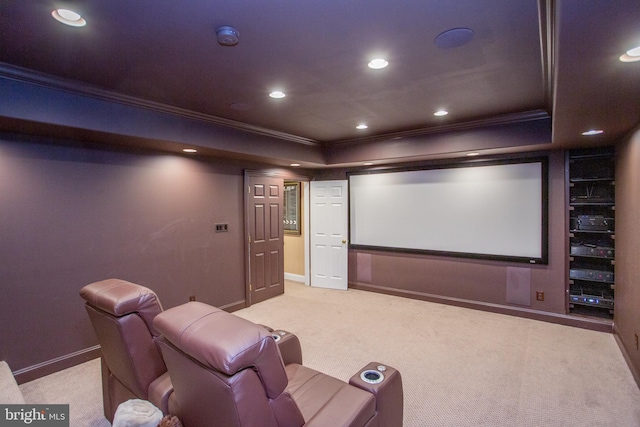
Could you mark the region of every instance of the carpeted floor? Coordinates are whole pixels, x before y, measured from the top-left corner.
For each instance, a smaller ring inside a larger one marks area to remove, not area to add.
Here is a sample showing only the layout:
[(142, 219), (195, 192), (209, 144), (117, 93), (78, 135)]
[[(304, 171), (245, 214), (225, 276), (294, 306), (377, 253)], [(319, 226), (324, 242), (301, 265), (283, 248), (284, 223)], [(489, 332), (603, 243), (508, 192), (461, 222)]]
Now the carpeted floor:
[(402, 373), (405, 395), (405, 426), (484, 426), (499, 427), (640, 426), (640, 392), (611, 334), (597, 332), (503, 315), (355, 290), (339, 291), (311, 288), (295, 283), (287, 283), (286, 294), (235, 313), (250, 320), (290, 330), (301, 339), (305, 365), (344, 380), (370, 361), (386, 362)]
[[(398, 369), (403, 377), (405, 400), (404, 426), (578, 427), (597, 426), (625, 427), (640, 426), (640, 393), (612, 335), (508, 316), (354, 290), (340, 291), (312, 288), (293, 282), (287, 282), (285, 294), (234, 313), (250, 320), (288, 330), (298, 335), (302, 344), (305, 365), (344, 380), (370, 361), (385, 363)], [(27, 403), (70, 403), (71, 426), (109, 426), (102, 416), (99, 364), (96, 360), (20, 386)]]
[(69, 404), (70, 427), (107, 427), (112, 426), (103, 415), (100, 363), (99, 358), (27, 383), (19, 386), (27, 404)]

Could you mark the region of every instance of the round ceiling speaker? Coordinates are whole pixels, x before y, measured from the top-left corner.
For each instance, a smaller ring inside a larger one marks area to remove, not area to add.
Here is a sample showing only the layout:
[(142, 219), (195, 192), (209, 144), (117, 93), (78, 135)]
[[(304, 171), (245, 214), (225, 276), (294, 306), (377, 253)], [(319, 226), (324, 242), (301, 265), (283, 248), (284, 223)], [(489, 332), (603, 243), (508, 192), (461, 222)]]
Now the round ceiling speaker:
[(434, 41), (435, 45), (439, 48), (443, 49), (447, 49), (459, 47), (469, 42), (473, 37), (474, 33), (471, 29), (467, 28), (455, 28), (443, 32), (436, 37)]
[(239, 38), (239, 32), (235, 28), (228, 26), (221, 26), (216, 31), (218, 43), (223, 46), (234, 46), (238, 44)]

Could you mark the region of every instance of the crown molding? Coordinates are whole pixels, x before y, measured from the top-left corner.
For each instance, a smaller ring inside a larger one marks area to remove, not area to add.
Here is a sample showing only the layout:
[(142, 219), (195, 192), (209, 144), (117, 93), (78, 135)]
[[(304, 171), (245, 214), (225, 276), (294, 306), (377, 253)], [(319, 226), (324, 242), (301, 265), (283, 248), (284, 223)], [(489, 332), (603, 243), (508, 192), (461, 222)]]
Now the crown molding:
[(251, 133), (306, 145), (315, 146), (320, 145), (318, 141), (286, 133), (244, 123), (165, 104), (140, 98), (122, 94), (77, 81), (62, 78), (5, 63), (0, 62), (0, 78), (17, 81), (74, 94), (143, 109), (201, 121), (215, 125), (231, 128)]
[(333, 146), (347, 144), (355, 144), (395, 139), (401, 139), (413, 137), (419, 137), (439, 133), (464, 131), (484, 127), (514, 124), (532, 121), (550, 119), (549, 113), (543, 110), (531, 110), (527, 111), (501, 115), (489, 118), (456, 123), (447, 125), (429, 127), (397, 132), (332, 142), (326, 145)]

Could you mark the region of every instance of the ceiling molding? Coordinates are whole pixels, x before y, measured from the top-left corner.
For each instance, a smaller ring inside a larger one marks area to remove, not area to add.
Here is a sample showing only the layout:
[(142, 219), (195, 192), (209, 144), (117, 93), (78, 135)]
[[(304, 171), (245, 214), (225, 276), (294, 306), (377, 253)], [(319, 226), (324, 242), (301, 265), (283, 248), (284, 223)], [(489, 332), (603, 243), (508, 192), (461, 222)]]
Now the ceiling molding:
[(542, 110), (532, 110), (528, 111), (502, 115), (489, 118), (469, 121), (446, 125), (411, 130), (359, 138), (333, 142), (326, 145), (333, 146), (347, 144), (355, 144), (394, 139), (402, 139), (412, 137), (417, 137), (434, 134), (448, 132), (469, 130), (489, 126), (503, 125), (538, 120), (545, 120), (550, 118), (549, 112)]
[(212, 124), (236, 129), (255, 134), (272, 137), (301, 144), (315, 146), (321, 142), (306, 138), (232, 120), (205, 114), (182, 108), (117, 93), (79, 82), (46, 74), (0, 62), (0, 77), (57, 90), (63, 91), (77, 95), (95, 98), (106, 101), (112, 102), (186, 118), (198, 120)]

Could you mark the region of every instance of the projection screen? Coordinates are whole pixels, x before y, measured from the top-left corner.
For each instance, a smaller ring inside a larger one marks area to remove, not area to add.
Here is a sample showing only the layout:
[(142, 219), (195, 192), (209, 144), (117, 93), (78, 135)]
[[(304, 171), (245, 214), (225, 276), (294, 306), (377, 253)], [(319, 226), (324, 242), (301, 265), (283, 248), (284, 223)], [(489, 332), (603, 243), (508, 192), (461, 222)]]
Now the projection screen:
[(378, 171), (349, 174), (350, 220), (350, 247), (433, 253), (443, 255), (483, 258), (542, 264), (547, 264), (547, 158), (536, 158), (514, 162), (462, 164), (433, 169)]

